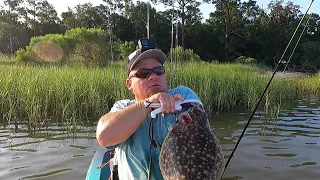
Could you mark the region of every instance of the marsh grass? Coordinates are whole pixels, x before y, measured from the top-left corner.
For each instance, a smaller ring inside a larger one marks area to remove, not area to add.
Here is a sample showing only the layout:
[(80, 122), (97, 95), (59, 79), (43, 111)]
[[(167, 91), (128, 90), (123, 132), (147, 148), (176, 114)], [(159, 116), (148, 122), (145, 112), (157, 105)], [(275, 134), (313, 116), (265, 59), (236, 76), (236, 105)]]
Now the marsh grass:
[[(125, 64), (122, 62), (109, 63), (107, 68), (67, 67), (56, 67), (52, 66), (44, 67), (36, 67), (20, 65), (9, 66), (7, 65), (0, 65), (0, 107), (1, 119), (7, 124), (17, 123), (19, 121), (27, 121), (30, 129), (35, 129), (45, 125), (49, 121), (56, 123), (63, 121), (72, 130), (82, 121), (97, 121), (99, 117), (108, 112), (114, 103), (120, 99), (131, 99), (134, 97), (125, 86), (126, 74), (124, 70)], [(257, 67), (237, 64), (186, 63), (179, 62), (174, 65), (171, 74), (168, 62), (166, 65), (168, 79), (172, 79), (171, 86), (184, 85), (190, 87), (200, 98), (209, 112), (216, 112), (230, 110), (239, 107), (243, 107), (252, 110), (262, 93), (270, 77), (259, 75)], [(284, 101), (292, 100), (302, 96), (315, 95), (319, 96), (320, 76), (291, 79), (291, 80), (274, 79), (268, 92), (272, 99), (280, 99)]]
[[(89, 120), (96, 119), (110, 109), (113, 104), (118, 98), (117, 96), (130, 97), (128, 90), (122, 85), (115, 86), (112, 75), (114, 68), (111, 67), (103, 69), (95, 68), (82, 68), (54, 67), (44, 68), (21, 66), (1, 66), (0, 77), (0, 111), (3, 120), (9, 123), (15, 119), (24, 120), (28, 120), (30, 129), (34, 129), (43, 123), (43, 119), (62, 120), (69, 123), (71, 125), (80, 120)], [(124, 82), (125, 74), (117, 73), (118, 82)]]
[(14, 57), (8, 56), (10, 55), (5, 55), (0, 53), (0, 65), (8, 65), (15, 64)]
[[(188, 86), (193, 89), (204, 103), (209, 111), (213, 111), (230, 110), (239, 106), (244, 107), (252, 111), (271, 77), (259, 75), (259, 68), (252, 66), (246, 66), (238, 64), (221, 64), (199, 63), (188, 63), (175, 70), (173, 86), (182, 85)], [(269, 94), (275, 97), (275, 99), (282, 99), (291, 100), (295, 98), (299, 95), (296, 89), (297, 87), (289, 81), (275, 78), (268, 90)], [(305, 91), (302, 95), (305, 93), (309, 93), (309, 91)]]
[(278, 133), (277, 122), (279, 115), (284, 105), (282, 102), (282, 98), (277, 97), (273, 94), (268, 91), (267, 91), (265, 95), (263, 107), (264, 111), (263, 116), (261, 117), (263, 121), (263, 125), (260, 132), (262, 136), (265, 136), (267, 134), (274, 133)]
[(320, 73), (318, 73), (314, 75), (305, 76), (292, 79), (291, 83), (292, 83), (293, 86), (298, 87), (297, 92), (298, 93), (302, 95), (307, 95), (314, 96), (312, 95), (320, 96)]

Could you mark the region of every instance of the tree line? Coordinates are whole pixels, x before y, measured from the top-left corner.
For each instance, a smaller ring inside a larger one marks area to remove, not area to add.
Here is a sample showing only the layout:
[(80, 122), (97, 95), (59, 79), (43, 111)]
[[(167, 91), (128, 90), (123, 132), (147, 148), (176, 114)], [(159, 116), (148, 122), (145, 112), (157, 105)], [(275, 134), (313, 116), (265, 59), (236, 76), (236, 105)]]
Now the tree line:
[[(32, 37), (50, 34), (63, 34), (69, 30), (77, 28), (100, 28), (105, 31), (110, 31), (121, 42), (131, 41), (135, 42), (139, 39), (147, 36), (147, 12), (149, 8), (149, 28), (150, 36), (156, 38), (158, 47), (168, 53), (173, 40), (173, 46), (179, 45), (186, 49), (192, 49), (203, 60), (209, 62), (215, 61), (226, 62), (231, 62), (240, 57), (247, 57), (254, 58), (257, 62), (271, 66), (275, 65), (280, 58), (299, 22), (303, 16), (299, 6), (290, 1), (286, 2), (282, 0), (271, 1), (266, 10), (259, 7), (256, 0), (177, 0), (172, 9), (172, 0), (151, 0), (151, 6), (144, 2), (134, 3), (128, 0), (104, 0), (103, 4), (94, 7), (91, 3), (80, 4), (71, 8), (59, 15), (53, 6), (45, 0), (5, 0), (3, 5), (0, 9), (0, 53), (13, 55), (18, 50), (25, 47), (29, 44)], [(317, 13), (307, 14), (294, 39), (289, 51), (296, 49), (290, 64), (302, 67), (320, 67), (320, 18)], [(204, 20), (199, 7), (202, 3), (206, 3), (210, 6), (215, 7), (215, 11), (211, 12), (208, 19)], [(163, 4), (170, 8), (163, 11), (156, 10), (157, 4)], [(295, 49), (294, 45), (303, 31), (300, 42)], [(289, 52), (285, 57), (287, 61), (291, 55)]]

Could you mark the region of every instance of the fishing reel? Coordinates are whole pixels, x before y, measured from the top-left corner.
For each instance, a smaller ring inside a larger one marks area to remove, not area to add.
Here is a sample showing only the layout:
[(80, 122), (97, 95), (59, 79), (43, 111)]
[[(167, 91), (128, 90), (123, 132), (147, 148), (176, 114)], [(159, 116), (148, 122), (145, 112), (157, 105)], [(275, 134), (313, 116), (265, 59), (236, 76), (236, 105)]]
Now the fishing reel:
[(150, 49), (155, 49), (156, 47), (156, 42), (155, 38), (151, 38), (147, 39), (139, 39), (138, 42), (138, 46), (141, 51), (142, 52), (143, 52)]

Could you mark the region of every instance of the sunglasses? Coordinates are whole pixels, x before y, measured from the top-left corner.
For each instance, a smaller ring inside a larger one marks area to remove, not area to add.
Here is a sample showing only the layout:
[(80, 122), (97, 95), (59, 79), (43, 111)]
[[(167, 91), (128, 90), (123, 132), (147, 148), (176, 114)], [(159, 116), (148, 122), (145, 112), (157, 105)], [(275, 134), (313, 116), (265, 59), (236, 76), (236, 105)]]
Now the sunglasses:
[(157, 74), (155, 75), (160, 76), (164, 74), (165, 72), (165, 68), (162, 66), (159, 66), (155, 67), (151, 69), (141, 69), (132, 75), (131, 77), (135, 77), (143, 79), (144, 78), (148, 78), (153, 74)]

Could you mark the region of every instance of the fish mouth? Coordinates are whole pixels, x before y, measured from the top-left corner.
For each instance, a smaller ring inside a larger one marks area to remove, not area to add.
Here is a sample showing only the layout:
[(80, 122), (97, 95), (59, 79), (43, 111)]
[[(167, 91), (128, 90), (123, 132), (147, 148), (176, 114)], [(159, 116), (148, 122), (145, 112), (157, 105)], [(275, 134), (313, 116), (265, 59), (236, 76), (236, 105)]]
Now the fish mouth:
[(184, 113), (186, 114), (181, 114), (181, 119), (184, 125), (188, 125), (186, 126), (193, 124), (193, 121), (191, 117), (188, 113)]

